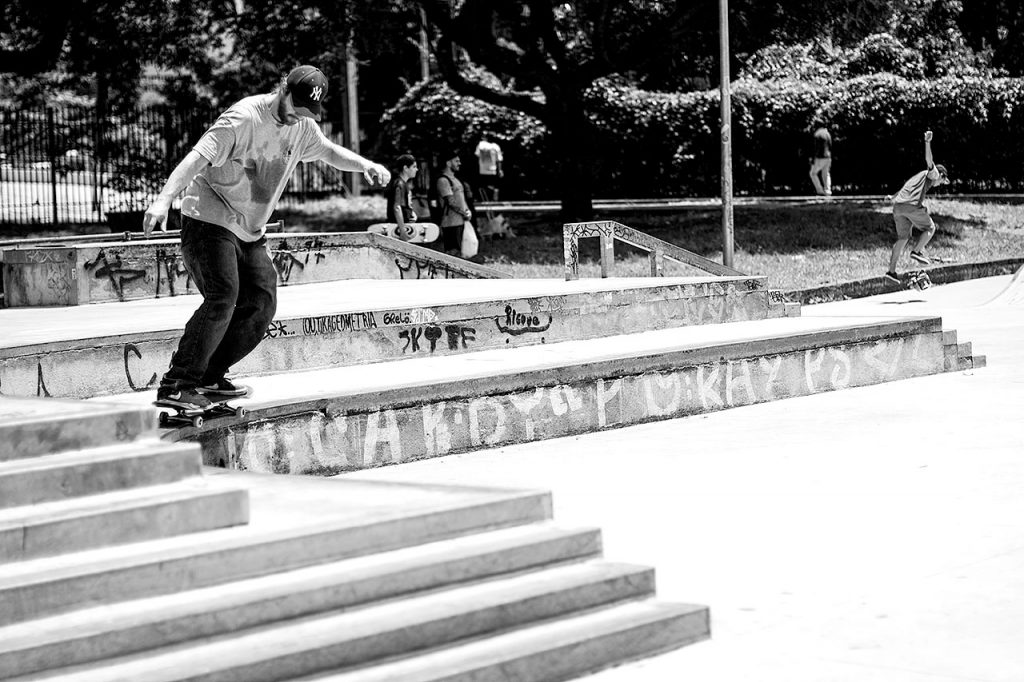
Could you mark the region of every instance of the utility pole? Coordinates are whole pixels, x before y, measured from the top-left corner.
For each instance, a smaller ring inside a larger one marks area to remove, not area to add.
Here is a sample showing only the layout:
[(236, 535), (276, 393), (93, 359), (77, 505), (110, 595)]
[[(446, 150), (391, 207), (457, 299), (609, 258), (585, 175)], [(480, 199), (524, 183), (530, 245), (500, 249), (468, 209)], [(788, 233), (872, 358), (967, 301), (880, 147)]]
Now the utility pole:
[(430, 78), (429, 58), (428, 21), (426, 12), (421, 6), (419, 10), (420, 18), (419, 46), (420, 56), (420, 77), (421, 81), (426, 81)]
[[(360, 133), (358, 109), (358, 91), (357, 82), (358, 76), (357, 63), (353, 47), (350, 43), (346, 52), (346, 93), (347, 111), (346, 124), (348, 135), (348, 148), (355, 153), (360, 153)], [(362, 174), (350, 174), (352, 195), (360, 197), (362, 189)]]
[(720, 53), (721, 149), (722, 234), (723, 246), (723, 264), (733, 268), (733, 244), (734, 224), (732, 186), (732, 169), (730, 73), (729, 63), (728, 0), (719, 0)]

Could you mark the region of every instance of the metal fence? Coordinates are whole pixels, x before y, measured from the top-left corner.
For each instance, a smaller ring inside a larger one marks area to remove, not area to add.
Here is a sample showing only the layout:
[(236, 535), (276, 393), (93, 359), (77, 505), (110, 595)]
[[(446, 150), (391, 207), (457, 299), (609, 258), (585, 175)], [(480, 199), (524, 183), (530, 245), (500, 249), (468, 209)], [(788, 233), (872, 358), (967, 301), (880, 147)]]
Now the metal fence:
[[(59, 225), (104, 223), (119, 214), (144, 211), (163, 185), (170, 172), (220, 113), (214, 110), (153, 107), (99, 117), (93, 107), (68, 106), (33, 109), (0, 109), (0, 224), (48, 224)], [(346, 175), (320, 162), (301, 164), (291, 178), (281, 201), (286, 204), (348, 191)], [(320, 125), (329, 138), (341, 143), (341, 123), (325, 122)]]

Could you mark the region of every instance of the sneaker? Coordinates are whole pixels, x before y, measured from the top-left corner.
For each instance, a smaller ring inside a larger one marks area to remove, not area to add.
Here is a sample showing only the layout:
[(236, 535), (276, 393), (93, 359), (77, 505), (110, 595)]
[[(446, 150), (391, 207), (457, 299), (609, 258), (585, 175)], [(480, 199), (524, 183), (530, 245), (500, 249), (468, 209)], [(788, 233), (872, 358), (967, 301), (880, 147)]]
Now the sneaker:
[(209, 408), (212, 404), (210, 400), (193, 389), (181, 387), (169, 386), (161, 386), (157, 392), (157, 401), (169, 405), (189, 409), (201, 410)]
[(926, 265), (930, 264), (930, 259), (919, 251), (912, 251), (910, 254), (910, 258), (917, 262), (921, 264)]
[(233, 396), (235, 397), (247, 395), (250, 389), (247, 386), (235, 384), (227, 378), (222, 378), (216, 382), (199, 387), (195, 390), (202, 394), (215, 394), (219, 396)]
[(892, 283), (900, 284), (900, 280), (898, 276), (895, 272), (890, 271), (885, 273), (884, 279)]

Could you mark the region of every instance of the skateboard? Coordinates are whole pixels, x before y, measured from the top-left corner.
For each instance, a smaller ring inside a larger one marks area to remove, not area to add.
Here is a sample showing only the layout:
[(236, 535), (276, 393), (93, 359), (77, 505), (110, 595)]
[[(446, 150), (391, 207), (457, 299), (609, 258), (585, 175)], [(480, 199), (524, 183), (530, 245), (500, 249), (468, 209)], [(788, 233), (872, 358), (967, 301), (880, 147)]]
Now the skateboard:
[[(406, 233), (407, 237), (406, 241), (410, 243), (428, 243), (436, 241), (440, 235), (440, 229), (437, 224), (428, 222), (417, 222), (413, 223), (406, 223)], [(375, 234), (397, 238), (397, 231), (398, 227), (396, 223), (376, 223), (368, 226), (367, 231)]]
[(165, 411), (160, 412), (158, 422), (160, 427), (166, 427), (190, 425), (196, 428), (201, 428), (207, 419), (226, 416), (245, 417), (246, 411), (244, 407), (228, 405), (228, 403), (237, 399), (249, 397), (251, 391), (245, 395), (225, 397), (221, 399), (213, 400), (210, 408), (192, 409), (170, 404), (157, 400), (153, 404), (158, 407), (173, 411), (173, 414)]
[(907, 272), (904, 286), (908, 289), (922, 290), (930, 288), (933, 285), (926, 271), (920, 270), (920, 271)]

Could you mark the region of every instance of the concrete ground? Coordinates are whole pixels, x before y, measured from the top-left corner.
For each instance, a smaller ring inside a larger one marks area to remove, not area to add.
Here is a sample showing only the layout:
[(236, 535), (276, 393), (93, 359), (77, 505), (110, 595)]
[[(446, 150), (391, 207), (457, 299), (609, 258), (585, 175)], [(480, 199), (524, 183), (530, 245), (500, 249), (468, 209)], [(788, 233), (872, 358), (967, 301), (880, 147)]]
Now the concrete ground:
[(986, 368), (823, 394), (576, 437), (551, 440), (349, 474), (341, 479), (550, 489), (554, 495), (555, 521), (565, 525), (597, 525), (603, 529), (606, 557), (656, 566), (659, 599), (710, 605), (713, 640), (598, 674), (597, 682), (696, 680), (706, 682), (1024, 681), (1024, 389), (1024, 286), (1007, 276), (804, 308), (804, 315), (880, 315), (937, 314), (989, 362)]

